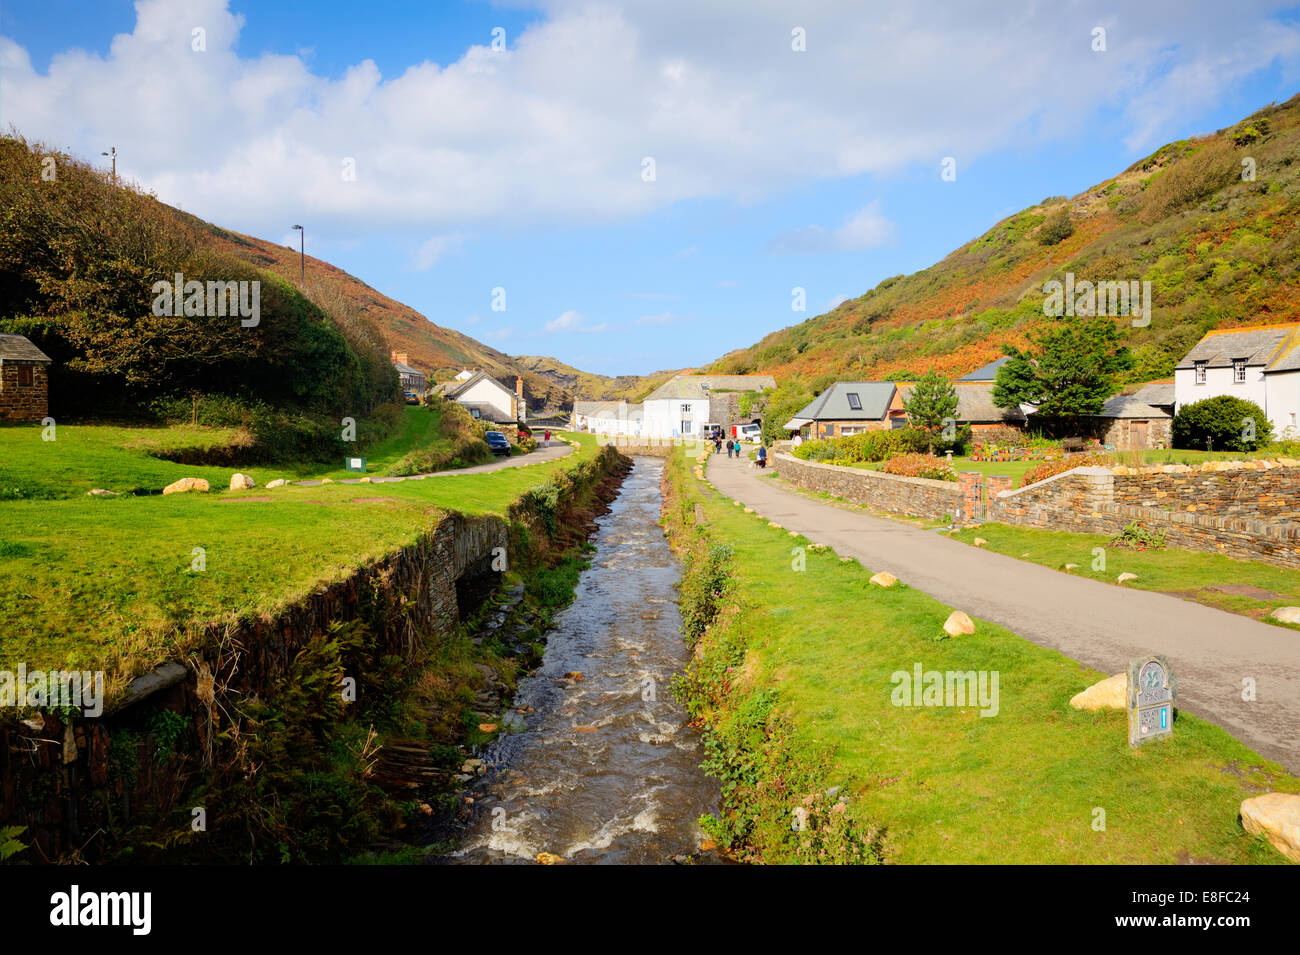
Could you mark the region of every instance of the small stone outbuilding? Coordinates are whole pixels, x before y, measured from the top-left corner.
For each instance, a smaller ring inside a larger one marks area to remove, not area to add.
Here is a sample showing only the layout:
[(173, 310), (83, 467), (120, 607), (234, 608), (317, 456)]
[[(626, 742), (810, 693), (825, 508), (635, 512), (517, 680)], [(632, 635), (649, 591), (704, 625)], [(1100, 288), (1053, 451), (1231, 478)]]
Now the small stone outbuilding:
[(23, 335), (0, 333), (0, 422), (40, 422), (48, 413), (48, 372), (52, 360)]

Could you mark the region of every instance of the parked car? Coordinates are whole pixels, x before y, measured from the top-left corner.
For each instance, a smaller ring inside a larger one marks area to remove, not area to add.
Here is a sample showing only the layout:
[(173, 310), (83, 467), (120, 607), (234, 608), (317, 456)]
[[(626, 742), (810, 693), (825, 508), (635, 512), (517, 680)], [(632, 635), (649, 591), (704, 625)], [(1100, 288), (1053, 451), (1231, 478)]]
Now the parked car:
[(761, 438), (761, 425), (752, 423), (741, 426), (738, 430), (738, 436), (741, 440), (749, 442), (760, 442)]
[(419, 396), (413, 392), (409, 391), (405, 391), (404, 396), (406, 404), (411, 405), (418, 405), (420, 402)]
[(507, 456), (511, 455), (511, 446), (508, 440), (503, 433), (499, 431), (490, 430), (486, 432), (485, 439), (490, 449), (494, 455)]

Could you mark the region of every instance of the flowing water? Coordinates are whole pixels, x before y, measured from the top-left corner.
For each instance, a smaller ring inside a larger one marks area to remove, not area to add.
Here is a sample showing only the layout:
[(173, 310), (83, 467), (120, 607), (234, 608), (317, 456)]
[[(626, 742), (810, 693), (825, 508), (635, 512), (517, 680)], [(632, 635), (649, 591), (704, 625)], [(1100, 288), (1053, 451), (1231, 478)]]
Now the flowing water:
[(543, 851), (576, 863), (661, 863), (698, 852), (702, 835), (695, 820), (717, 808), (718, 785), (697, 767), (702, 758), (700, 738), (671, 694), (670, 683), (687, 659), (674, 587), (680, 572), (659, 525), (661, 460), (638, 456), (608, 514), (601, 518), (590, 568), (581, 575), (574, 603), (556, 615), (541, 667), (519, 683), (514, 706), (525, 710), (512, 731), (499, 738), (484, 755), (490, 771), (471, 791), (477, 813), (452, 861), (475, 864), (532, 860)]

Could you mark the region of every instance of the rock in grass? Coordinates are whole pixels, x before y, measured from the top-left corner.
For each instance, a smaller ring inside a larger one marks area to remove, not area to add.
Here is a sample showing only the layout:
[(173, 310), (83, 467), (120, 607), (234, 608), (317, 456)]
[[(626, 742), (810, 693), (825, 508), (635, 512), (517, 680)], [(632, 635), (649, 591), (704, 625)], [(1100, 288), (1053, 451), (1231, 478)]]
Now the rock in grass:
[(974, 623), (968, 615), (961, 611), (953, 611), (946, 620), (943, 628), (950, 637), (973, 634), (975, 630)]
[(870, 578), (869, 583), (885, 588), (894, 586), (898, 581), (896, 577), (890, 573), (886, 572), (878, 572)]
[(1300, 795), (1271, 792), (1263, 795), (1250, 798), (1242, 802), (1240, 811), (1243, 828), (1250, 834), (1263, 836), (1273, 847), (1293, 862), (1300, 862)]
[(1079, 565), (1072, 563), (1068, 563), (1064, 565), (1064, 569), (1066, 572), (1070, 572), (1076, 569), (1078, 569)]
[(1269, 614), (1270, 617), (1281, 622), (1293, 624), (1300, 623), (1300, 607), (1292, 606), (1278, 607)]
[(1138, 579), (1138, 575), (1128, 572), (1120, 574), (1117, 579), (1117, 583), (1121, 584)]
[(768, 527), (776, 529), (782, 529), (782, 527), (779, 523), (768, 521)]
[(987, 540), (983, 538), (979, 537), (975, 537), (972, 542), (973, 546), (978, 547), (982, 547), (987, 544)]
[(1127, 673), (1121, 673), (1102, 680), (1077, 694), (1069, 702), (1073, 708), (1083, 710), (1114, 709), (1125, 709), (1127, 702)]
[(270, 482), (266, 485), (267, 490), (287, 485), (288, 483), (286, 479), (277, 479)]
[(210, 486), (207, 480), (199, 478), (185, 478), (172, 483), (165, 487), (162, 493), (165, 495), (194, 491), (201, 492), (206, 492), (210, 490)]
[(255, 481), (249, 476), (242, 473), (236, 473), (231, 477), (229, 486), (230, 490), (246, 490), (256, 487)]
[(101, 488), (96, 488), (87, 492), (88, 496), (105, 497), (110, 498), (118, 496), (117, 493)]

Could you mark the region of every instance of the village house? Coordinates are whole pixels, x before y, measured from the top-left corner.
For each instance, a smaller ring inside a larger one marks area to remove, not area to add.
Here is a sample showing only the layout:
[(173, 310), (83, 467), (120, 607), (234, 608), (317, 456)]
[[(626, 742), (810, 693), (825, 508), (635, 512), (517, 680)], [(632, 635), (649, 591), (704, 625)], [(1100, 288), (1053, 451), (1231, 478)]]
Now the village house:
[(865, 381), (835, 382), (784, 424), (787, 431), (799, 431), (805, 438), (824, 439), (856, 434), (872, 430), (885, 430), (906, 425), (907, 421), (898, 388), (893, 382)]
[(640, 436), (642, 432), (644, 421), (644, 404), (631, 404), (626, 401), (574, 401), (570, 424), (573, 430), (602, 434)]
[(15, 334), (0, 334), (0, 422), (38, 422), (48, 415), (48, 372), (52, 360), (24, 336)]
[[(800, 432), (805, 438), (822, 439), (856, 434), (872, 430), (885, 430), (906, 427), (910, 422), (905, 406), (915, 387), (915, 382), (856, 381), (835, 383), (796, 414), (785, 426), (786, 430)], [(1009, 429), (1023, 430), (1028, 416), (1023, 408), (1002, 409), (992, 400), (993, 378), (1002, 360), (953, 383), (959, 404), (954, 419), (959, 424), (970, 425), (973, 432)], [(988, 377), (978, 378), (971, 377), (986, 371)]]
[(516, 377), (514, 391), (483, 371), (475, 371), (439, 386), (436, 391), (446, 398), (464, 406), (474, 418), (497, 424), (517, 425), (525, 419), (526, 407), (522, 377)]
[(402, 390), (413, 393), (418, 396), (423, 396), (427, 388), (427, 376), (409, 364), (407, 353), (392, 351), (390, 358), (394, 367), (398, 372)]
[(1254, 402), (1262, 408), (1279, 437), (1294, 437), (1300, 429), (1300, 322), (1209, 331), (1175, 367), (1175, 413), (1187, 404), (1222, 395), (1231, 395)]
[(702, 437), (717, 427), (728, 433), (733, 426), (750, 422), (740, 415), (740, 397), (745, 392), (759, 392), (776, 388), (775, 379), (769, 375), (677, 375), (656, 389), (645, 399), (643, 407), (643, 434), (653, 437)]
[(1159, 381), (1146, 384), (1133, 393), (1116, 395), (1106, 401), (1098, 418), (1099, 432), (1096, 436), (1106, 447), (1118, 450), (1144, 450), (1171, 447), (1173, 410), (1175, 402), (1175, 383), (1171, 381)]

